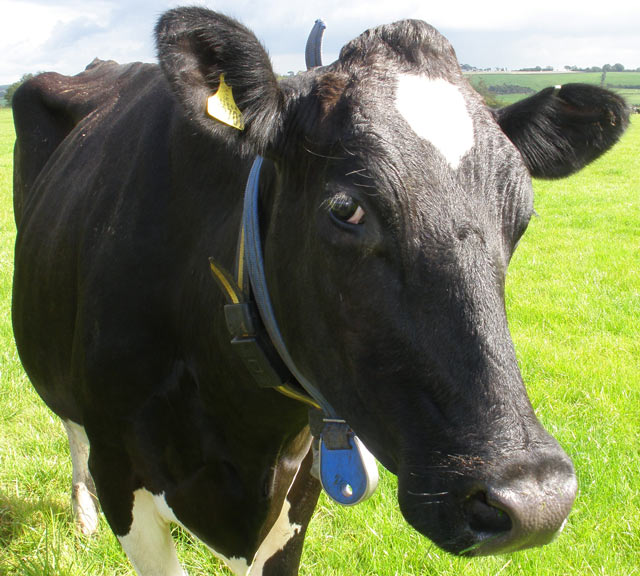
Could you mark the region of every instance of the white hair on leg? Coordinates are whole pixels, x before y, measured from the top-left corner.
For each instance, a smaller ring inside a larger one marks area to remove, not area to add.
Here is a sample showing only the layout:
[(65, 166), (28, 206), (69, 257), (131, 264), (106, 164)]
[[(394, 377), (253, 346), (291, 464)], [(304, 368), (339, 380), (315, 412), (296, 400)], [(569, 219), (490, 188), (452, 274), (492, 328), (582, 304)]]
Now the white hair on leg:
[(98, 513), (96, 492), (93, 480), (89, 472), (88, 463), (90, 447), (87, 436), (83, 427), (71, 420), (62, 421), (68, 437), (72, 462), (72, 507), (78, 527), (83, 535), (92, 535), (97, 529), (99, 518)]
[(156, 499), (152, 493), (144, 489), (138, 489), (133, 493), (134, 499), (132, 513), (133, 521), (127, 535), (117, 537), (139, 576), (187, 576), (177, 557), (173, 540), (170, 531), (169, 522), (158, 509)]

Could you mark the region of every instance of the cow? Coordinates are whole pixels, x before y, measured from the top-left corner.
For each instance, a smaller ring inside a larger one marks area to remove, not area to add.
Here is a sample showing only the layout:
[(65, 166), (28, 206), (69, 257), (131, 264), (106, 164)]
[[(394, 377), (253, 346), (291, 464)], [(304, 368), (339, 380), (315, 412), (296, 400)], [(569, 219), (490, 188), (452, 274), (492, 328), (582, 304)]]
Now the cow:
[[(463, 76), (450, 43), (426, 22), (407, 20), (370, 29), (344, 46), (335, 62), (278, 81), (265, 50), (251, 31), (233, 19), (196, 6), (165, 12), (156, 26), (159, 65), (95, 61), (75, 77), (46, 73), (24, 84), (13, 99), (16, 131), (14, 201), (17, 229), (12, 315), (17, 348), (28, 377), (46, 404), (62, 419), (68, 436), (73, 467), (72, 503), (80, 530), (92, 534), (98, 522), (97, 503), (139, 575), (183, 575), (168, 528), (175, 522), (200, 539), (238, 575), (297, 575), (305, 533), (321, 489), (314, 455), (322, 460), (322, 429), (335, 421), (347, 424), (344, 451), (355, 449), (355, 438), (398, 478), (398, 504), (408, 523), (446, 551), (470, 556), (509, 552), (550, 542), (564, 526), (578, 488), (571, 460), (537, 420), (525, 390), (507, 324), (504, 289), (508, 263), (534, 212), (531, 177), (560, 178), (575, 172), (610, 148), (628, 125), (628, 108), (620, 97), (599, 87), (577, 84), (549, 88), (506, 108), (489, 110)], [(253, 245), (265, 272), (261, 288), (245, 275), (245, 197), (255, 189)], [(271, 371), (280, 378), (278, 386), (261, 385), (260, 378)], [(269, 305), (257, 308), (254, 296), (264, 288)], [(257, 325), (232, 337), (235, 325)]]

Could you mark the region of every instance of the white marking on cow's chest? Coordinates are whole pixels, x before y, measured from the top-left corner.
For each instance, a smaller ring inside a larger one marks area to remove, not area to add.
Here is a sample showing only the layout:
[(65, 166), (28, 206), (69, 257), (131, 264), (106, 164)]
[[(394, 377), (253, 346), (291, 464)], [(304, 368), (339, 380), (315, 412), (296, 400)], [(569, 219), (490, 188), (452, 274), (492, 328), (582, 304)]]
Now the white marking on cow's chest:
[(117, 538), (140, 576), (186, 576), (186, 572), (182, 568), (177, 558), (174, 545), (169, 528), (169, 520), (157, 507), (157, 497), (144, 489), (138, 489), (133, 493), (134, 499), (132, 513), (133, 520), (128, 534)]
[[(128, 534), (117, 538), (140, 576), (187, 576), (185, 572), (178, 561), (173, 540), (170, 533), (169, 524), (174, 523), (179, 525), (188, 532), (190, 531), (180, 522), (171, 508), (167, 503), (164, 494), (155, 495), (145, 489), (139, 489), (134, 492), (134, 503), (132, 511), (133, 521)], [(215, 556), (227, 564), (232, 571), (239, 576), (247, 576), (251, 567), (244, 558), (227, 558), (212, 548), (208, 547)]]
[[(129, 533), (118, 538), (138, 573), (142, 575), (182, 576), (186, 575), (178, 561), (168, 527), (170, 523), (178, 524), (189, 533), (188, 528), (182, 524), (166, 501), (164, 493), (155, 495), (144, 489), (139, 489), (134, 492), (134, 503), (132, 511), (133, 521)], [(244, 557), (226, 557), (211, 547), (207, 546), (212, 553), (226, 564), (237, 576), (262, 576), (266, 562), (285, 547), (288, 542), (299, 533), (303, 526), (289, 521), (290, 502), (285, 498), (282, 508), (278, 517), (257, 551), (250, 565)], [(299, 468), (291, 484), (295, 482)]]
[(410, 126), (416, 135), (430, 142), (444, 157), (453, 169), (457, 169), (464, 155), (474, 146), (474, 132), (472, 119), (467, 109), (464, 98), (459, 88), (443, 79), (431, 79), (420, 75), (402, 74), (397, 77), (396, 97), (395, 104), (397, 110)]
[[(289, 513), (292, 507), (286, 496), (280, 513), (274, 524), (258, 550), (254, 559), (251, 570), (251, 576), (262, 576), (264, 566), (267, 560), (283, 549), (290, 540), (300, 532), (303, 526), (289, 521)], [(299, 470), (299, 468), (291, 485), (292, 487)]]
[[(211, 547), (207, 545), (207, 547), (216, 557), (224, 562), (231, 569), (233, 573), (239, 576), (247, 576), (251, 567), (245, 558), (237, 557), (232, 557), (228, 558)], [(180, 522), (171, 508), (166, 501), (164, 493), (157, 495), (153, 495), (158, 513), (162, 516), (165, 521), (175, 523), (191, 534), (197, 539), (197, 537), (189, 531), (189, 529)]]

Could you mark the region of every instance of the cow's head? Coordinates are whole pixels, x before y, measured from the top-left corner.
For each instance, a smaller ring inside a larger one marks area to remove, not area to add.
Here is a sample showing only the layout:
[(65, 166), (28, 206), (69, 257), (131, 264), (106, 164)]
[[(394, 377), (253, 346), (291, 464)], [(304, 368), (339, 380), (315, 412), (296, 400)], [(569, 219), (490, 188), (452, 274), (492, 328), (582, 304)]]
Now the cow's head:
[[(614, 144), (628, 121), (624, 102), (609, 92), (581, 84), (545, 90), (527, 100), (498, 111), (489, 110), (463, 77), (451, 45), (435, 29), (420, 21), (405, 21), (368, 31), (344, 47), (337, 62), (278, 83), (265, 52), (250, 31), (225, 17), (196, 8), (171, 11), (157, 25), (161, 65), (187, 114), (214, 138), (224, 139), (244, 154), (264, 154), (274, 167), (265, 187), (265, 263), (273, 304), (285, 340), (300, 370), (313, 381), (381, 462), (399, 477), (399, 503), (407, 521), (443, 548), (456, 553), (484, 554), (548, 543), (565, 522), (577, 491), (572, 462), (536, 419), (521, 379), (505, 315), (504, 290), (507, 265), (534, 211), (531, 176), (560, 177), (576, 171)], [(217, 90), (222, 73), (246, 122), (242, 132), (206, 116), (206, 99)]]

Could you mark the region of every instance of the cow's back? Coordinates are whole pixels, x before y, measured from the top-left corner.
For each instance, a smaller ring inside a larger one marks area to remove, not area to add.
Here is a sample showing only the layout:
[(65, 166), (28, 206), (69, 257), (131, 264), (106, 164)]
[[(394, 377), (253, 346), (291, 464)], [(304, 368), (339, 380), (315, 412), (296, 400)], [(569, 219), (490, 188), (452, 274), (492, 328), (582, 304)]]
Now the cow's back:
[[(15, 150), (14, 189), (17, 235), (13, 298), (13, 324), (20, 357), (36, 389), (52, 409), (62, 417), (83, 421), (76, 402), (89, 365), (100, 371), (101, 358), (95, 358), (94, 350), (103, 350), (117, 362), (117, 348), (132, 349), (136, 344), (113, 338), (114, 326), (126, 318), (131, 324), (128, 331), (140, 346), (151, 346), (136, 329), (136, 318), (141, 315), (141, 302), (150, 302), (148, 291), (158, 279), (153, 277), (139, 278), (158, 263), (155, 254), (162, 250), (161, 242), (155, 242), (156, 250), (140, 246), (140, 242), (157, 240), (141, 219), (148, 212), (152, 218), (154, 203), (147, 209), (149, 195), (156, 194), (161, 205), (163, 193), (154, 182), (166, 180), (167, 134), (174, 108), (158, 66), (143, 64), (118, 65), (113, 62), (94, 62), (84, 73), (71, 77), (46, 73), (25, 84), (16, 94), (14, 111), (17, 137)], [(135, 170), (143, 162), (150, 164), (146, 170)]]
[(23, 84), (15, 94), (12, 104), (16, 134), (16, 142), (14, 152), (14, 211), (17, 224), (20, 223), (24, 204), (28, 199), (36, 181), (53, 153), (78, 124), (84, 121), (98, 110), (103, 110), (118, 100), (120, 93), (130, 85), (134, 77), (142, 78), (154, 73), (154, 67), (146, 64), (119, 65), (115, 62), (95, 59), (82, 73), (75, 76), (65, 76), (55, 73), (41, 74)]

